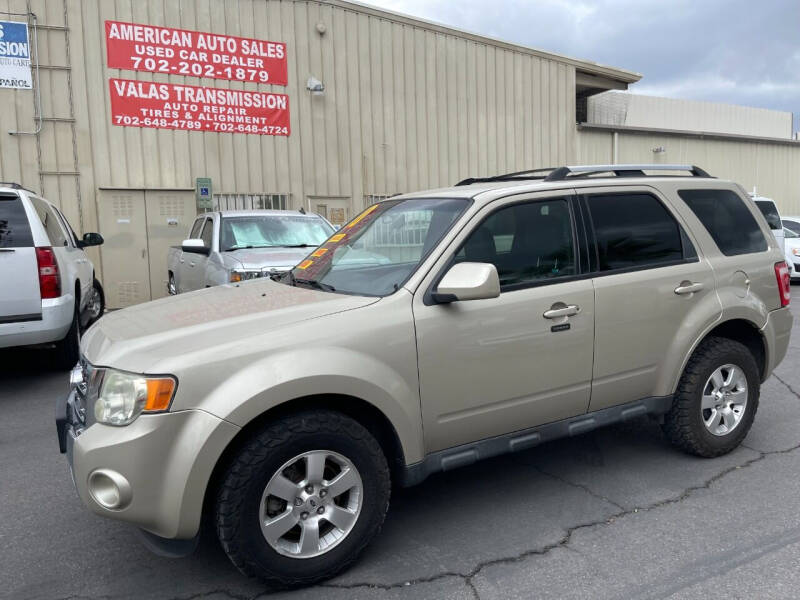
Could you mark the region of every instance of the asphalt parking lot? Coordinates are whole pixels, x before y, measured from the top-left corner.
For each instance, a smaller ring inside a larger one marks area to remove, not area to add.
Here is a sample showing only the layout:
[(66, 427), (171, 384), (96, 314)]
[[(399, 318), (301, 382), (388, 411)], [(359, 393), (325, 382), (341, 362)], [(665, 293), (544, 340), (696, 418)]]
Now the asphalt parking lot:
[[(756, 422), (743, 446), (728, 456), (712, 460), (689, 457), (669, 447), (654, 422), (640, 420), (436, 476), (416, 488), (396, 491), (383, 532), (354, 569), (317, 588), (273, 595), (277, 598), (694, 598), (699, 597), (796, 598), (800, 592), (800, 336), (798, 320), (788, 357), (764, 385)], [(0, 597), (19, 599), (121, 599), (125, 598), (250, 599), (265, 593), (258, 583), (242, 577), (229, 562), (214, 539), (205, 539), (193, 556), (183, 559), (163, 559), (146, 552), (128, 526), (96, 517), (84, 510), (72, 487), (65, 459), (58, 452), (53, 415), (55, 397), (67, 390), (67, 373), (41, 369), (41, 354), (7, 350), (0, 357)], [(800, 317), (800, 303), (795, 299), (794, 314)]]

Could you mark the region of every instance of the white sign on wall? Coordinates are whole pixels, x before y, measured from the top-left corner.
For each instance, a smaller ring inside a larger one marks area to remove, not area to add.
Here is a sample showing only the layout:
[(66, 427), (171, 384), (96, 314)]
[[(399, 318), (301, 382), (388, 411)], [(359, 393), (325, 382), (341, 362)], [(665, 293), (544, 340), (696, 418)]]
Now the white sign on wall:
[(8, 21), (0, 21), (0, 88), (32, 89), (31, 56), (27, 24), (22, 22)]

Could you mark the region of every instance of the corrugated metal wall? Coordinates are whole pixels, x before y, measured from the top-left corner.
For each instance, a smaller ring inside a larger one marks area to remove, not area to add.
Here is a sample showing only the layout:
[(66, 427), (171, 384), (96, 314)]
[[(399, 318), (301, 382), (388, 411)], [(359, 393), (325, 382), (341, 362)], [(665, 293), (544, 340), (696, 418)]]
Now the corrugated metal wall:
[[(325, 2), (282, 0), (30, 0), (0, 0), (0, 9), (23, 13), (30, 9), (39, 17), (42, 104), (45, 120), (38, 146), (36, 136), (8, 136), (5, 130), (34, 128), (34, 92), (0, 90), (0, 178), (22, 182), (60, 205), (76, 229), (96, 230), (98, 188), (193, 188), (195, 177), (211, 176), (215, 192), (289, 194), (292, 207), (305, 206), (309, 196), (351, 197), (351, 211), (361, 208), (364, 195), (383, 195), (448, 185), (464, 177), (568, 163), (575, 154), (575, 68), (572, 64), (442, 31), (388, 15)], [(106, 18), (287, 42), (289, 79), (288, 87), (106, 69), (104, 26)], [(107, 85), (110, 77), (281, 92), (289, 94), (292, 132), (289, 138), (254, 135), (112, 127)], [(324, 81), (326, 93), (314, 97), (304, 88), (309, 75)], [(325, 24), (325, 35), (318, 34), (316, 23)]]
[(588, 122), (602, 124), (709, 132), (792, 139), (792, 113), (767, 109), (713, 102), (647, 96), (627, 92), (611, 91), (588, 98)]
[[(759, 194), (774, 199), (783, 214), (800, 215), (800, 144), (759, 143), (751, 141), (724, 140), (666, 134), (646, 134), (619, 132), (617, 142), (617, 163), (688, 163), (700, 166), (716, 177), (733, 180), (741, 184), (749, 192), (756, 185)], [(613, 132), (581, 130), (577, 142), (579, 162), (587, 164), (605, 164), (613, 162)], [(664, 147), (664, 152), (654, 153), (653, 148)]]
[[(0, 0), (0, 11), (37, 13), (43, 124), (40, 136), (8, 135), (9, 130), (33, 130), (36, 126), (33, 91), (0, 90), (0, 180), (18, 181), (58, 203), (77, 230), (98, 230), (98, 199), (102, 188), (155, 189), (192, 189), (196, 177), (211, 176), (215, 192), (234, 194), (288, 194), (291, 207), (308, 206), (309, 198), (350, 198), (352, 212), (362, 207), (365, 196), (379, 196), (452, 184), (465, 177), (577, 162), (599, 163), (613, 160), (612, 134), (575, 130), (575, 63), (525, 50), (355, 6), (321, 0)], [(103, 23), (106, 18), (287, 42), (290, 83), (284, 87), (107, 69)], [(290, 97), (292, 136), (286, 137), (112, 127), (107, 89), (109, 77), (284, 92)], [(618, 161), (694, 162), (776, 198), (784, 211), (800, 213), (800, 163), (796, 147), (652, 135), (619, 134)], [(304, 87), (309, 75), (324, 81), (325, 94), (313, 97)], [(662, 156), (651, 153), (657, 145), (668, 149)], [(91, 255), (98, 269), (102, 264), (95, 248)], [(318, 34), (317, 23), (325, 24), (325, 35)]]

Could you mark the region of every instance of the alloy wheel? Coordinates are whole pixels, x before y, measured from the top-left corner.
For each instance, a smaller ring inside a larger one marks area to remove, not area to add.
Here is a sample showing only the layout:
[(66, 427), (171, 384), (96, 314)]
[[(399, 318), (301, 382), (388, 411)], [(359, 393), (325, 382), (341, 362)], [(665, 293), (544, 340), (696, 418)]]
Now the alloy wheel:
[(747, 407), (748, 395), (747, 379), (743, 370), (738, 366), (731, 364), (726, 364), (716, 369), (711, 375), (704, 386), (701, 402), (701, 413), (705, 426), (709, 432), (716, 436), (726, 435), (733, 431), (740, 423)]
[(309, 558), (325, 554), (341, 542), (353, 529), (358, 519), (363, 503), (363, 484), (359, 472), (350, 460), (338, 453), (326, 450), (316, 450), (301, 454), (288, 461), (272, 476), (262, 495), (259, 512), (261, 532), (269, 545), (280, 554), (295, 558)]

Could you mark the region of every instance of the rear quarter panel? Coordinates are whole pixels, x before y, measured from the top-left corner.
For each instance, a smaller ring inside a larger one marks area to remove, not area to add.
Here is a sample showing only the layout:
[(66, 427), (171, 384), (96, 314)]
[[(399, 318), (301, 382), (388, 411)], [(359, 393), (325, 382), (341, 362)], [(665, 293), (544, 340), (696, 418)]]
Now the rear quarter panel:
[[(774, 264), (785, 259), (763, 216), (737, 184), (709, 179), (696, 181), (678, 180), (666, 183), (660, 188), (668, 195), (670, 200), (681, 212), (693, 238), (696, 242), (698, 253), (711, 264), (714, 274), (717, 295), (722, 311), (719, 319), (696, 330), (695, 336), (687, 335), (686, 341), (692, 341), (683, 348), (675, 348), (674, 358), (669, 358), (673, 392), (677, 384), (684, 367), (695, 348), (715, 327), (724, 322), (736, 319), (746, 320), (760, 330), (764, 328), (772, 311), (781, 308), (774, 268)], [(767, 250), (755, 253), (727, 256), (722, 253), (705, 227), (679, 196), (678, 190), (701, 188), (732, 190), (738, 194), (756, 220), (768, 244)], [(770, 348), (768, 339), (764, 338), (767, 346), (767, 354), (774, 353), (774, 348)]]

